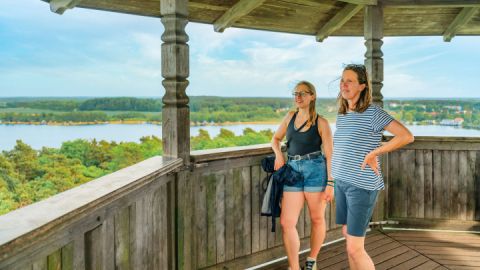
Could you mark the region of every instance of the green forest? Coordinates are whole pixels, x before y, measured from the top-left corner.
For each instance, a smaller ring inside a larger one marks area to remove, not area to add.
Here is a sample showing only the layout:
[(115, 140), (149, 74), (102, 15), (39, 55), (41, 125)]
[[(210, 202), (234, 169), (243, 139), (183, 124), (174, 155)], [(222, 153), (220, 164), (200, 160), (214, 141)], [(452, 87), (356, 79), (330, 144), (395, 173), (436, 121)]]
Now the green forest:
[[(34, 149), (19, 140), (11, 151), (3, 151), (0, 155), (0, 215), (12, 210), (35, 202), (156, 155), (162, 155), (162, 140), (156, 137), (142, 137), (139, 143), (76, 140), (64, 142), (59, 149), (50, 148)], [(138, 121), (161, 124), (162, 101), (158, 98), (126, 98), (0, 98), (0, 124), (91, 124), (118, 121)], [(279, 121), (293, 105), (291, 98), (236, 98), (214, 97), (190, 97), (191, 121), (193, 125), (205, 125), (232, 122), (246, 122)], [(383, 107), (397, 119), (407, 124), (428, 125), (452, 125), (480, 129), (480, 100), (470, 99), (453, 100), (443, 99), (434, 100), (410, 99), (386, 99)], [(216, 138), (211, 138), (207, 131), (201, 130), (198, 135), (191, 138), (191, 149), (196, 150), (256, 144), (269, 142), (273, 134), (269, 131), (256, 132), (248, 128), (239, 136), (224, 128)], [(331, 122), (335, 121), (337, 107), (335, 99), (317, 99), (317, 111)]]
[[(40, 150), (36, 150), (19, 140), (11, 151), (3, 151), (0, 155), (0, 215), (21, 207), (41, 200), (74, 187), (157, 155), (162, 155), (162, 140), (154, 136), (140, 138), (140, 143), (130, 142), (115, 143), (117, 142), (79, 140), (63, 142), (59, 149), (45, 147)], [(217, 137), (211, 138), (207, 131), (201, 129), (198, 135), (191, 138), (191, 150), (197, 150), (267, 143), (272, 138), (273, 134), (270, 130), (256, 132), (249, 128), (245, 128), (242, 135), (237, 136), (229, 130), (222, 129)]]
[[(162, 120), (161, 116), (162, 102), (160, 98), (145, 98), (121, 97), (118, 98), (0, 98), (0, 122), (6, 124), (89, 124), (113, 122), (142, 122), (160, 124)], [(201, 96), (190, 97), (189, 105), (190, 109), (190, 119), (193, 125), (202, 125), (232, 122), (263, 122), (270, 121), (278, 122), (293, 105), (292, 98), (264, 98), (254, 97), (236, 98)], [(475, 99), (386, 99), (383, 107), (397, 119), (407, 124), (430, 125), (453, 125), (471, 128), (480, 128), (480, 99)], [(335, 99), (319, 98), (317, 102), (317, 112), (331, 121), (335, 121), (337, 107)]]
[[(53, 99), (0, 99), (0, 121), (7, 124), (14, 123), (55, 124), (70, 123), (100, 123), (116, 121), (140, 121), (154, 123), (161, 123), (161, 117), (162, 103), (161, 99), (124, 97), (124, 98), (61, 99), (57, 100)], [(292, 98), (236, 98), (214, 97), (200, 97), (190, 97), (190, 119), (194, 124), (199, 125), (213, 123), (279, 121), (293, 105)], [(331, 99), (319, 99), (318, 104), (319, 113), (326, 116), (334, 117), (335, 101)]]

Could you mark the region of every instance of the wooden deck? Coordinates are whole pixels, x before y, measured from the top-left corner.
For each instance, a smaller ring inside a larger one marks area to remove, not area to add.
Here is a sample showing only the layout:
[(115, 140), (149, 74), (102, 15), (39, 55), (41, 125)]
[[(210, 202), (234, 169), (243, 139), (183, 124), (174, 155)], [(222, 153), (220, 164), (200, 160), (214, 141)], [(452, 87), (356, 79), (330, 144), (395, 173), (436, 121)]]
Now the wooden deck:
[[(434, 269), (438, 270), (447, 269), (463, 270), (480, 269), (480, 234), (476, 233), (429, 231), (391, 230), (373, 231), (367, 235), (366, 244), (366, 250), (372, 258), (375, 264), (377, 270), (388, 269), (394, 269), (403, 270), (410, 269), (427, 270)], [(348, 269), (348, 262), (345, 250), (345, 240), (323, 248), (319, 256), (318, 269), (329, 269), (333, 270), (342, 269)], [(286, 269), (288, 264), (284, 263), (263, 269)]]

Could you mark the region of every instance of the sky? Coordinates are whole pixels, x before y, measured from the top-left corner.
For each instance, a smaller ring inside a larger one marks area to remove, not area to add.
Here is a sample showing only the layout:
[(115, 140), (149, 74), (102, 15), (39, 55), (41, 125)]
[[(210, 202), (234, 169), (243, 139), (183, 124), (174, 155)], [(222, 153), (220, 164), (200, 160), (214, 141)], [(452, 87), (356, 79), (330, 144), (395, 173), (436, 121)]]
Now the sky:
[[(161, 36), (163, 29), (160, 19), (77, 8), (71, 9), (60, 15), (51, 12), (47, 3), (39, 0), (15, 0), (11, 1), (0, 1), (0, 97), (37, 96), (114, 96), (160, 97), (164, 94), (161, 73)], [(363, 63), (365, 50), (363, 37), (330, 37), (321, 43), (314, 41), (316, 37), (263, 31), (229, 28), (223, 33), (214, 33), (212, 25), (189, 23), (186, 30), (189, 36), (190, 60), (190, 74), (187, 94), (191, 96), (208, 95), (217, 96), (288, 97), (297, 81), (309, 80), (317, 87), (318, 97), (335, 98), (338, 92), (338, 80), (344, 64)], [(456, 37), (450, 42), (444, 42), (441, 36), (431, 37), (386, 37), (382, 46), (385, 68), (383, 94), (385, 98), (421, 97), (426, 98), (480, 98), (478, 82), (480, 55), (480, 37)]]

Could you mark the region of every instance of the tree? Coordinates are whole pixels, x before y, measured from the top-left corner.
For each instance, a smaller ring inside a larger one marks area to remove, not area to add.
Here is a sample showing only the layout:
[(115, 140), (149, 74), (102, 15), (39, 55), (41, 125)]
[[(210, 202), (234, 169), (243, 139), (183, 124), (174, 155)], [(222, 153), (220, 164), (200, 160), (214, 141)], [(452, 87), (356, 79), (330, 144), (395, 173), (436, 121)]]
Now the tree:
[(41, 175), (41, 172), (38, 163), (38, 159), (37, 152), (28, 145), (24, 143), (20, 140), (17, 140), (14, 149), (10, 151), (6, 152), (6, 156), (14, 165), (15, 170), (20, 176), (24, 181), (29, 181)]

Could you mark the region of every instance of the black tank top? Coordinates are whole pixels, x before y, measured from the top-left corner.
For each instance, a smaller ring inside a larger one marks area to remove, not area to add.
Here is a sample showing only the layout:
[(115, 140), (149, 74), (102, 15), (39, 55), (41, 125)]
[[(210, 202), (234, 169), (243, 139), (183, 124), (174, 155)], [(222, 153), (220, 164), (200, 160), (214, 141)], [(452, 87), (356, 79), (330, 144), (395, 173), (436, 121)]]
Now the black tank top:
[(303, 155), (321, 150), (322, 139), (319, 134), (317, 125), (318, 113), (313, 125), (311, 125), (307, 131), (301, 132), (295, 128), (295, 124), (294, 123), (297, 115), (297, 111), (293, 116), (288, 125), (286, 134), (287, 142), (287, 151), (288, 155)]

